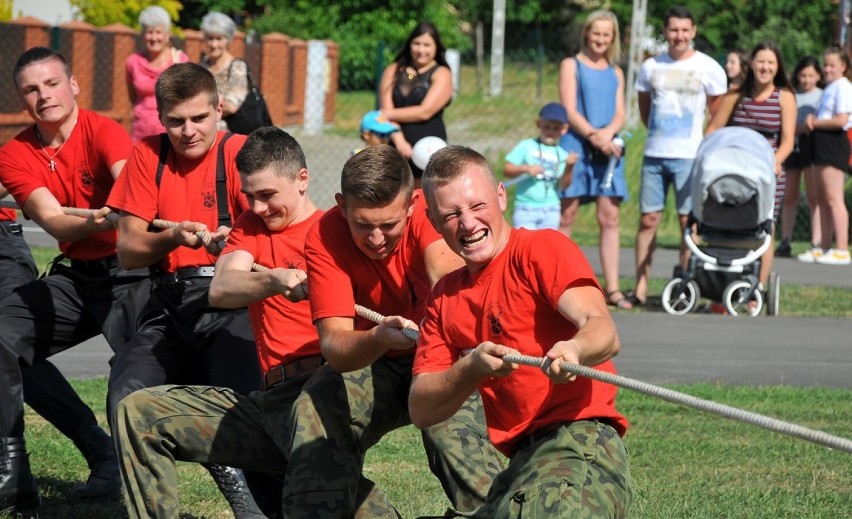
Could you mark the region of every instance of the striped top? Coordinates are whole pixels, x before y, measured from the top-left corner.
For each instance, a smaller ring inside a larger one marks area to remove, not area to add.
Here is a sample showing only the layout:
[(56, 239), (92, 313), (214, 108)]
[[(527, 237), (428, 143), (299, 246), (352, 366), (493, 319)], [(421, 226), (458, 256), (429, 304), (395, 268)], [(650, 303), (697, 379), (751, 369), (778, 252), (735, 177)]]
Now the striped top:
[(768, 98), (762, 101), (755, 101), (753, 97), (744, 95), (740, 97), (730, 120), (729, 125), (749, 128), (763, 134), (774, 150), (777, 150), (780, 135), (781, 125), (780, 88), (776, 87)]

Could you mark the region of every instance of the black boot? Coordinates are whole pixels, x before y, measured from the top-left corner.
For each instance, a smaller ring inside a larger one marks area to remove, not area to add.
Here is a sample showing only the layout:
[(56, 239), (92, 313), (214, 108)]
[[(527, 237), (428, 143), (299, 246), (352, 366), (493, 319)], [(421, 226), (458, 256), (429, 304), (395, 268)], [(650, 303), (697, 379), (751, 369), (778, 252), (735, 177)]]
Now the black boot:
[(88, 426), (78, 429), (72, 440), (83, 455), (90, 470), (90, 474), (86, 483), (74, 488), (71, 492), (69, 498), (92, 498), (106, 496), (118, 495), (121, 487), (120, 476), (115, 448), (111, 438), (100, 426)]
[(209, 471), (219, 489), (230, 505), (236, 519), (249, 519), (266, 518), (255, 501), (248, 488), (246, 480), (242, 470), (218, 464), (204, 464), (205, 468)]
[(37, 484), (30, 470), (29, 462), (24, 439), (19, 438), (0, 438), (0, 478), (0, 514), (18, 512), (37, 508), (41, 503)]

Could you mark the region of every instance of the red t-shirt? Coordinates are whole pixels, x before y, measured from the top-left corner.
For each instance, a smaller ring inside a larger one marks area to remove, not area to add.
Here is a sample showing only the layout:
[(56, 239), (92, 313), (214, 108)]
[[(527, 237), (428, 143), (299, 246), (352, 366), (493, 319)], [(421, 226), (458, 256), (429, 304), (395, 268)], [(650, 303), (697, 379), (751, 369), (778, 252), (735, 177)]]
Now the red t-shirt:
[[(418, 323), (424, 314), (424, 305), (431, 287), (424, 260), (424, 252), (429, 245), (442, 238), (433, 228), (426, 215), (426, 205), (422, 193), (420, 193), (397, 248), (383, 260), (372, 260), (362, 253), (353, 240), (346, 220), (337, 208), (328, 210), (308, 234), (305, 247), (308, 268), (309, 292), (313, 320), (331, 317), (355, 317), (355, 329), (364, 330), (374, 327), (375, 323), (354, 315), (354, 307), (356, 303), (387, 316), (401, 316)], [(391, 357), (411, 354), (413, 350), (392, 350), (385, 354)]]
[(17, 219), (17, 212), (15, 209), (7, 208), (0, 208), (0, 221), (4, 221), (15, 222)]
[[(598, 286), (594, 273), (581, 251), (572, 241), (554, 230), (532, 231), (519, 229), (512, 231), (507, 247), (481, 271), (472, 272), (464, 268), (449, 274), (438, 282), (430, 297), (412, 372), (416, 374), (444, 371), (467, 350), (487, 340), (517, 349), (521, 354), (542, 357), (557, 341), (571, 339), (578, 330), (557, 311), (557, 302), (567, 288), (581, 286)], [(616, 387), (580, 376), (572, 383), (554, 384), (538, 368), (523, 366), (507, 377), (490, 379), (480, 386), (490, 438), (498, 450), (510, 457), (515, 451), (515, 442), (521, 437), (552, 423), (593, 418), (607, 418), (623, 436), (628, 422), (614, 407)], [(594, 367), (599, 370), (614, 373), (615, 369), (611, 360)]]
[[(212, 231), (218, 227), (218, 213), (216, 191), (216, 169), (218, 145), (225, 132), (219, 132), (216, 142), (201, 159), (192, 160), (176, 155), (172, 149), (167, 155), (159, 189), (156, 184), (156, 175), (161, 141), (159, 135), (147, 137), (136, 145), (107, 202), (110, 207), (132, 214), (149, 222), (156, 218), (175, 222), (188, 221), (203, 223)], [(224, 154), (229, 212), (234, 219), (249, 207), (242, 191), (240, 179), (235, 163), (235, 157), (245, 141), (247, 136), (234, 134), (225, 145)], [(205, 248), (177, 247), (161, 260), (159, 267), (166, 272), (173, 272), (180, 268), (214, 265), (217, 257), (208, 253)]]
[[(115, 182), (109, 168), (117, 162), (128, 158), (132, 145), (126, 131), (115, 121), (84, 109), (79, 108), (77, 124), (58, 154), (54, 148), (44, 148), (54, 158), (56, 171), (50, 171), (48, 157), (43, 150), (36, 134), (34, 125), (24, 130), (0, 149), (0, 182), (12, 194), (19, 206), (23, 207), (32, 192), (39, 187), (46, 187), (62, 206), (90, 209), (99, 209), (106, 205), (106, 200)], [(59, 248), (68, 258), (86, 260), (97, 259), (115, 255), (116, 232), (111, 230), (91, 234), (84, 238), (73, 242), (59, 241)]]
[[(279, 294), (250, 304), (248, 307), (262, 372), (267, 372), (270, 368), (283, 363), (287, 363), (302, 357), (320, 354), (318, 335), (310, 316), (310, 305), (307, 300), (296, 303), (291, 302)], [(236, 221), (223, 254), (239, 250), (246, 251), (254, 257), (255, 263), (271, 268), (277, 267), (306, 270), (305, 259), (305, 238), (308, 231), (315, 222), (320, 219), (322, 212), (318, 210), (306, 220), (290, 226), (280, 231), (270, 231), (259, 217), (250, 211), (244, 212)]]

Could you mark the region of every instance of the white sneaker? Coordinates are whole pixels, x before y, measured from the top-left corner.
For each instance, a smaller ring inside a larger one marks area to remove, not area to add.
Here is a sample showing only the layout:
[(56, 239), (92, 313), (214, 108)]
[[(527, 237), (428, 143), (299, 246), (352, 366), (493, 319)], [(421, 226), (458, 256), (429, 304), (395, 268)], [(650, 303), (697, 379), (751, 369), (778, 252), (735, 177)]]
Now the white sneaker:
[(812, 246), (805, 252), (797, 255), (797, 259), (802, 262), (809, 263), (815, 263), (824, 253), (823, 249), (817, 246)]
[(815, 262), (819, 264), (832, 265), (848, 265), (852, 264), (852, 259), (848, 250), (831, 249), (815, 259)]

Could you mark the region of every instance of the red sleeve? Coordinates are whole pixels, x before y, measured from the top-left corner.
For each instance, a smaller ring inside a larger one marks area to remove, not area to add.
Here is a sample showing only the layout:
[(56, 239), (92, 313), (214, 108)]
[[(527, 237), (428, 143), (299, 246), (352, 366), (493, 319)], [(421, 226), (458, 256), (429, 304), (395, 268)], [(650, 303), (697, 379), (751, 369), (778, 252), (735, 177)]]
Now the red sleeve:
[(593, 270), (582, 251), (571, 239), (556, 231), (544, 230), (536, 233), (524, 232), (520, 233), (527, 244), (522, 247), (522, 254), (518, 255), (516, 268), (526, 272), (533, 293), (540, 294), (548, 300), (555, 309), (561, 296), (569, 288), (581, 286), (593, 286), (600, 289)]
[(144, 139), (135, 145), (107, 200), (107, 205), (115, 210), (124, 211), (150, 222), (156, 217), (158, 210), (158, 189), (156, 185), (156, 175), (160, 145), (160, 136), (152, 136)]
[[(252, 211), (245, 211), (237, 218), (229, 235), (226, 247), (223, 251), (222, 255), (235, 251), (240, 250), (248, 252), (256, 259), (260, 257), (260, 253), (258, 250), (259, 243), (257, 238), (261, 230), (258, 226), (264, 225)], [(264, 265), (268, 267), (273, 267), (270, 265)]]
[(420, 255), (422, 257), (427, 247), (436, 241), (443, 238), (435, 229), (428, 218), (427, 211), (427, 205), (422, 190), (419, 189), (414, 191), (415, 201), (410, 223), (413, 235), (417, 236)]
[(102, 163), (111, 168), (115, 163), (126, 159), (130, 156), (133, 144), (129, 135), (125, 129), (117, 122), (110, 118), (102, 118), (101, 122), (97, 126), (94, 136), (94, 140), (98, 145), (98, 152), (100, 155)]
[[(308, 233), (305, 245), (305, 252), (308, 276), (309, 296), (313, 320), (329, 317), (354, 317), (354, 308), (355, 302), (351, 276), (359, 275), (354, 268), (348, 268), (346, 258), (360, 253), (352, 242), (349, 230), (344, 219), (336, 208), (332, 208), (321, 217)], [(346, 246), (351, 244), (348, 251)]]
[(451, 273), (440, 280), (435, 286), (426, 303), (426, 311), (425, 316), (420, 326), (420, 340), (417, 347), (412, 371), (412, 375), (441, 372), (449, 368), (452, 364), (456, 355), (449, 346), (443, 333), (444, 328), (441, 323), (441, 309), (447, 281), (455, 275)]

